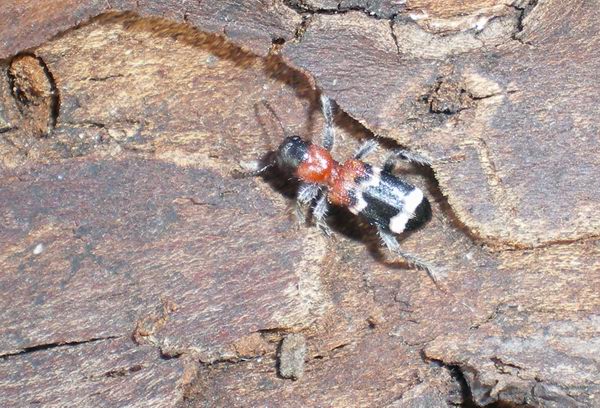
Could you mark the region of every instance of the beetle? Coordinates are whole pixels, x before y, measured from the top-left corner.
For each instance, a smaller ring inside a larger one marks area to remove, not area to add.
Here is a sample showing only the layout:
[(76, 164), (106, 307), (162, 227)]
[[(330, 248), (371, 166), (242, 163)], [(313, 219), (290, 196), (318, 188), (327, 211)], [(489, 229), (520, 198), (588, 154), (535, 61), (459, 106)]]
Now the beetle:
[[(427, 272), (432, 280), (436, 282), (431, 267), (412, 254), (402, 251), (395, 235), (419, 228), (431, 219), (431, 206), (428, 199), (421, 190), (393, 174), (394, 167), (398, 160), (403, 160), (421, 165), (431, 165), (426, 158), (403, 149), (393, 150), (381, 168), (364, 162), (363, 159), (377, 149), (378, 143), (371, 139), (361, 145), (352, 158), (341, 163), (335, 160), (331, 154), (335, 139), (333, 119), (333, 101), (325, 95), (320, 95), (321, 107), (325, 121), (321, 145), (310, 142), (296, 135), (286, 137), (268, 161), (241, 176), (257, 176), (276, 166), (282, 170), (291, 174), (300, 181), (297, 197), (298, 209), (307, 207), (311, 208), (316, 225), (329, 236), (332, 232), (325, 222), (330, 205), (345, 207), (352, 213), (362, 217), (377, 229), (378, 234), (384, 244), (389, 250), (405, 259), (409, 263)], [(272, 109), (266, 105), (272, 115), (276, 116)], [(303, 211), (297, 213), (302, 217)]]

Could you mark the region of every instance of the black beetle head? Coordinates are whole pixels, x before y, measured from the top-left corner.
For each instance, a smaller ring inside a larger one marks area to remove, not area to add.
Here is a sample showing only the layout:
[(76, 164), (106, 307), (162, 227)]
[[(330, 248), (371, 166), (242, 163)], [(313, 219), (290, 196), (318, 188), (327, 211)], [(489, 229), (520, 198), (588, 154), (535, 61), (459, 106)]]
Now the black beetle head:
[(286, 137), (279, 147), (276, 154), (278, 166), (284, 169), (294, 170), (308, 157), (308, 143), (303, 140), (298, 136), (289, 136), (291, 137)]

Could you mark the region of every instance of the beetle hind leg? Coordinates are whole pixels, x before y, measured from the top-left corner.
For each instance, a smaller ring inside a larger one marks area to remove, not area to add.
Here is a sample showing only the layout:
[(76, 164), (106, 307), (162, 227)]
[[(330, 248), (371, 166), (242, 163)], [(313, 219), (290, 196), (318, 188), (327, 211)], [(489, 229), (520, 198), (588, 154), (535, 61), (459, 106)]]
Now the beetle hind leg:
[(431, 266), (414, 255), (407, 252), (401, 250), (400, 246), (395, 236), (391, 232), (387, 231), (380, 227), (378, 227), (378, 233), (383, 243), (387, 248), (387, 249), (406, 260), (410, 264), (421, 270), (425, 271), (436, 286), (438, 286), (438, 281), (435, 275)]

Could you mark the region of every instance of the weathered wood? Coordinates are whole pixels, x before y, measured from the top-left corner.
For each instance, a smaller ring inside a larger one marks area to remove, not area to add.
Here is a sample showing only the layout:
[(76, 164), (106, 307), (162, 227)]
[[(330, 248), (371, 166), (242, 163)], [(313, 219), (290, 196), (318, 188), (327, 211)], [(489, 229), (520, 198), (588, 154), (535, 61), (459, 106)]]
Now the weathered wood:
[[(546, 1), (524, 17), (525, 10), (514, 9), (512, 14), (489, 19), (481, 27), (440, 37), (425, 31), (410, 19), (397, 17), (391, 22), (372, 19), (359, 12), (337, 15), (315, 15), (301, 41), (284, 48), (284, 53), (291, 62), (314, 75), (319, 85), (336, 99), (347, 112), (376, 132), (415, 147), (435, 159), (433, 168), (458, 220), (474, 235), (490, 246), (522, 248), (598, 237), (600, 218), (592, 216), (600, 201), (598, 183), (592, 175), (598, 167), (597, 155), (588, 153), (598, 151), (596, 112), (588, 98), (600, 61), (593, 44), (599, 41), (585, 27), (593, 24), (588, 17), (599, 10), (590, 3), (575, 8), (563, 18), (582, 22), (566, 39), (552, 23), (561, 19), (544, 19), (546, 10), (559, 9)], [(456, 99), (448, 109), (438, 100)], [(540, 26), (534, 34), (528, 28), (531, 24)], [(575, 123), (581, 124), (575, 133), (569, 133)], [(565, 159), (577, 165), (563, 166)], [(334, 47), (337, 52), (324, 57)]]
[[(34, 7), (37, 2), (19, 1), (0, 10), (2, 19), (17, 21), (17, 30), (0, 27), (3, 80), (0, 84), (0, 289), (0, 319), (0, 405), (76, 402), (80, 405), (235, 406), (443, 406), (497, 402), (538, 406), (592, 406), (599, 397), (600, 278), (597, 97), (599, 58), (595, 3), (523, 2), (475, 1), (354, 2), (219, 2), (57, 2)], [(314, 82), (341, 105), (336, 121), (341, 140), (333, 153), (345, 158), (370, 132), (354, 119), (382, 137), (386, 147), (401, 143), (432, 158), (433, 173), (400, 168), (432, 198), (435, 216), (425, 229), (403, 238), (402, 247), (433, 264), (442, 281), (437, 289), (422, 271), (410, 270), (381, 251), (373, 231), (340, 210), (332, 215), (336, 239), (328, 240), (308, 226), (297, 226), (289, 208), (295, 188), (273, 174), (265, 180), (232, 178), (241, 161), (253, 160), (282, 140), (278, 125), (256, 115), (256, 102), (268, 100), (288, 132), (318, 138), (322, 124)], [(278, 347), (284, 337), (306, 340), (306, 360), (298, 382), (277, 377)]]
[(191, 3), (174, 0), (161, 1), (147, 0), (62, 0), (56, 1), (23, 0), (5, 3), (0, 10), (0, 21), (12, 23), (0, 25), (0, 59), (4, 59), (24, 50), (41, 45), (45, 41), (89, 20), (104, 13), (132, 12), (147, 17), (160, 17), (176, 22), (187, 22), (197, 26), (206, 32), (226, 35), (230, 40), (259, 55), (266, 56), (274, 40), (291, 40), (294, 36), (296, 27), (300, 22), (300, 16), (281, 3), (264, 0), (241, 2), (234, 0), (195, 2)]
[(188, 377), (177, 360), (160, 360), (157, 350), (149, 346), (136, 346), (128, 339), (90, 339), (80, 344), (73, 344), (29, 351), (25, 353), (4, 357), (0, 362), (2, 401), (4, 406), (28, 406), (35, 405), (47, 407), (74, 406), (123, 406), (142, 407), (146, 406), (165, 407), (174, 406), (181, 398), (180, 387), (184, 386), (184, 380)]

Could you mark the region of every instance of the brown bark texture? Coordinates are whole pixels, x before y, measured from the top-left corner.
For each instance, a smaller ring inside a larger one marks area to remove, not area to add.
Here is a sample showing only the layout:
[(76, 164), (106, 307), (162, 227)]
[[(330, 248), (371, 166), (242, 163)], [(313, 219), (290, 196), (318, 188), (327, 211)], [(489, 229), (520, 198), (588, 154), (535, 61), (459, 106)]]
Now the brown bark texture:
[[(107, 406), (202, 407), (232, 406), (399, 407), (600, 407), (600, 43), (600, 3), (593, 1), (459, 0), (253, 0), (190, 1), (124, 0), (18, 0), (2, 5), (0, 16), (0, 406)], [(430, 159), (431, 167), (399, 166), (398, 174), (424, 190), (432, 203), (434, 217), (423, 229), (401, 237), (401, 248), (432, 264), (439, 283), (382, 249), (373, 229), (341, 208), (328, 216), (334, 232), (330, 239), (309, 223), (299, 225), (292, 206), (298, 185), (285, 177), (235, 178), (235, 173), (276, 146), (286, 133), (319, 140), (323, 124), (318, 98), (321, 92), (337, 102), (335, 158), (348, 158), (364, 139), (377, 138), (382, 147), (366, 161), (379, 165), (390, 149), (403, 146)], [(259, 109), (264, 100), (273, 108), (284, 129)]]

